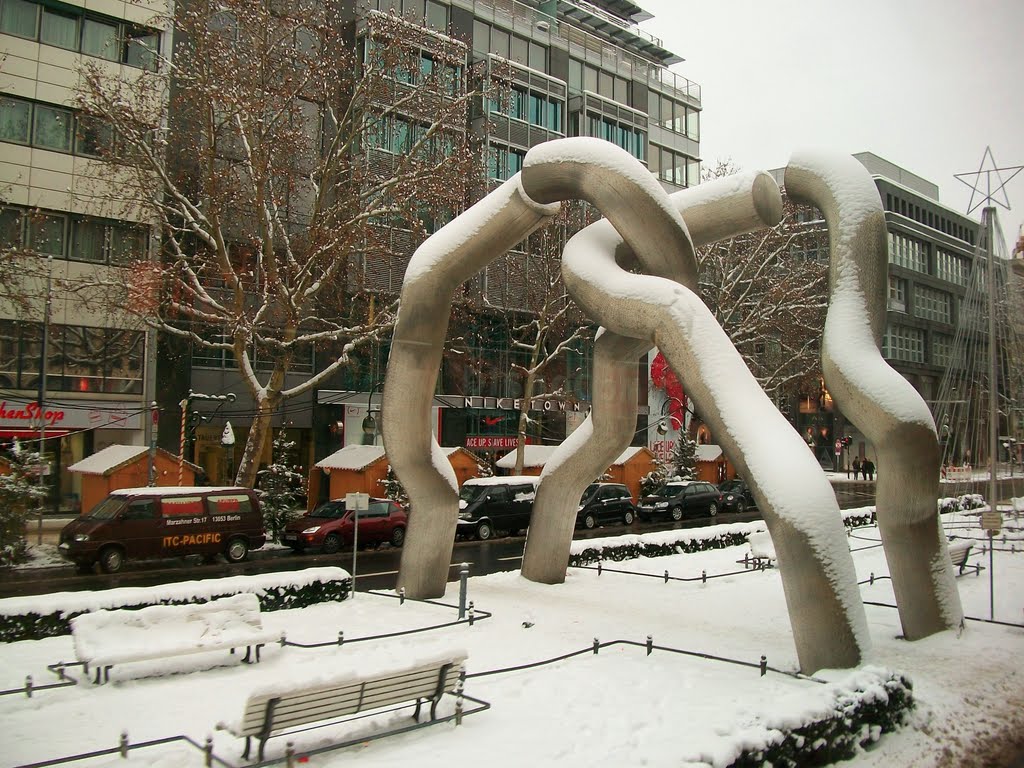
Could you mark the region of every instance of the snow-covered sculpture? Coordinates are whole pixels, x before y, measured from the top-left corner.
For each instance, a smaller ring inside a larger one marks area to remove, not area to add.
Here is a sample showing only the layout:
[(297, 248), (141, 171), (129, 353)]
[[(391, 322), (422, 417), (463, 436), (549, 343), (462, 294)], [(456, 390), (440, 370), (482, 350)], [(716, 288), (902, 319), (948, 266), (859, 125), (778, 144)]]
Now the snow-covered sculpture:
[(876, 489), (876, 514), (905, 638), (915, 640), (960, 625), (963, 615), (943, 529), (936, 511), (940, 474), (941, 454), (934, 422), (928, 406), (911, 384), (885, 362), (879, 350), (885, 328), (887, 287), (887, 228), (877, 190), (866, 170), (853, 158), (805, 152), (794, 154), (785, 172), (785, 189), (794, 200), (811, 203), (824, 213), (830, 236), (829, 304), (822, 347), (823, 376), (834, 401), (875, 447), (880, 468)]
[(426, 241), (413, 256), (405, 277), (383, 396), (383, 432), (391, 463), (405, 484), (413, 509), (398, 581), (412, 597), (435, 597), (444, 594), (458, 513), (457, 481), (431, 433), (430, 411), (453, 294), (464, 281), (553, 216), (561, 199), (584, 198), (608, 217), (575, 235), (562, 256), (566, 283), (577, 302), (604, 326), (596, 339), (593, 412), (547, 464), (540, 483), (524, 556), (523, 575), (537, 582), (563, 582), (577, 506), (582, 491), (628, 444), (635, 425), (636, 382), (635, 360), (654, 344), (661, 348), (728, 453), (748, 479), (775, 542), (801, 669), (857, 665), (869, 645), (855, 574), (834, 494), (810, 453), (754, 380), (724, 332), (697, 296), (693, 239), (702, 244), (775, 223), (782, 209), (776, 184), (764, 174), (722, 180), (669, 197), (641, 164), (615, 145), (595, 139), (576, 138), (548, 142), (529, 151), (522, 171)]

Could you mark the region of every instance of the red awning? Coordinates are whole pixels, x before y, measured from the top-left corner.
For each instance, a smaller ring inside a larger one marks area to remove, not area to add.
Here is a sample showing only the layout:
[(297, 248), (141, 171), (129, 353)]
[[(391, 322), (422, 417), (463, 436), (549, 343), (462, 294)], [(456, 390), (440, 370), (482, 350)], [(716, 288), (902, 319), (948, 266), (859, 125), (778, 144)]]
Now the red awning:
[[(40, 430), (23, 428), (19, 429), (0, 428), (0, 438), (10, 438), (33, 439), (38, 440), (40, 437)], [(62, 437), (70, 434), (71, 430), (67, 429), (55, 429), (47, 428), (45, 431), (45, 438)]]

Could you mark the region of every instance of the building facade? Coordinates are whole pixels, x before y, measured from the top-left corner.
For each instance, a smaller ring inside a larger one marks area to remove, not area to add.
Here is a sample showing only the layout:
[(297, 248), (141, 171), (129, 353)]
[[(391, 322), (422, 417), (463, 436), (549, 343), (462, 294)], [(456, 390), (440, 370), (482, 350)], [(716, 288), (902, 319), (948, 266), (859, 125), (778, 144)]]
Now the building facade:
[(113, 181), (106, 162), (115, 141), (109, 127), (77, 108), (82, 72), (87, 67), (127, 82), (162, 67), (169, 57), (171, 37), (166, 27), (167, 5), (164, 1), (78, 0), (56, 3), (27, 0), (0, 0), (0, 247), (12, 273), (4, 275), (5, 293), (0, 299), (0, 440), (41, 438), (48, 463), (51, 508), (75, 509), (81, 482), (64, 468), (112, 443), (147, 445), (151, 421), (149, 404), (155, 397), (154, 343), (143, 328), (88, 288), (94, 284), (124, 283), (127, 270), (151, 258), (152, 224), (142, 206), (133, 203), (132, 187)]

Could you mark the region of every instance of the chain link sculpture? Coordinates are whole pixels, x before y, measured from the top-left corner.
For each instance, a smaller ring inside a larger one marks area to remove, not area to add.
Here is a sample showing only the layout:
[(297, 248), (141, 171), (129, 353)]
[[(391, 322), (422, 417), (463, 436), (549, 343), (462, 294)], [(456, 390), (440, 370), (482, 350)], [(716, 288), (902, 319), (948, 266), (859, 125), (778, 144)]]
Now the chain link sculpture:
[[(460, 284), (546, 222), (564, 199), (586, 199), (607, 217), (573, 236), (562, 253), (563, 274), (572, 298), (603, 326), (595, 342), (592, 413), (548, 461), (541, 477), (524, 554), (523, 576), (541, 583), (564, 581), (578, 501), (584, 489), (628, 446), (635, 426), (637, 396), (636, 359), (655, 345), (662, 350), (723, 447), (750, 484), (774, 541), (801, 670), (855, 666), (870, 646), (852, 559), (833, 490), (800, 438), (763, 392), (720, 326), (697, 296), (695, 246), (775, 224), (782, 214), (779, 190), (769, 175), (761, 173), (723, 179), (669, 196), (641, 163), (610, 143), (579, 137), (548, 142), (529, 150), (522, 171), (434, 235), (415, 252), (406, 274), (383, 395), (383, 434), (391, 464), (403, 481), (413, 507), (398, 582), (414, 597), (438, 597), (444, 593), (457, 523), (458, 499), (455, 475), (433, 437), (429, 418), (453, 296)], [(919, 416), (876, 406), (878, 393), (856, 376), (838, 374), (829, 356), (844, 357), (825, 343), (827, 384), (835, 377), (845, 412), (869, 437), (901, 435), (890, 457), (895, 478), (924, 473), (935, 456), (932, 495), (921, 481), (912, 487), (920, 495), (905, 503), (879, 485), (879, 515), (892, 508), (882, 541), (893, 541), (897, 567), (886, 549), (895, 582), (899, 570), (907, 594), (896, 588), (904, 625), (912, 624), (918, 637), (959, 624), (960, 607), (945, 549), (935, 512), (938, 477), (937, 438)], [(897, 385), (877, 349), (885, 308), (864, 292), (876, 291), (880, 204), (874, 192), (875, 215), (862, 216), (861, 188), (847, 189), (846, 174), (829, 182), (827, 170), (803, 163), (801, 195), (825, 210), (832, 240), (832, 291), (843, 293), (843, 305), (858, 304), (874, 350), (873, 359), (861, 347), (855, 365), (870, 365), (882, 387)], [(918, 590), (930, 591), (927, 609), (914, 608)], [(859, 275), (856, 267), (863, 251), (870, 265)], [(924, 563), (918, 553), (926, 538), (930, 560)], [(880, 233), (884, 276), (885, 220)], [(857, 216), (844, 204), (855, 197)], [(923, 513), (930, 503), (933, 526)]]

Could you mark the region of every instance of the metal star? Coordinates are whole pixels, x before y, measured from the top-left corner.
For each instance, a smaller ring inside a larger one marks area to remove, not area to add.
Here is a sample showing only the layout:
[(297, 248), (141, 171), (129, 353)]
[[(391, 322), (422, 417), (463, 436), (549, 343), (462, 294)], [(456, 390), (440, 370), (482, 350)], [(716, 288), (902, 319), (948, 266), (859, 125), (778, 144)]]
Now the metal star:
[[(977, 172), (969, 173), (953, 174), (955, 178), (973, 189), (967, 213), (971, 214), (978, 208), (991, 203), (995, 203), (1010, 211), (1010, 205), (1006, 190), (1006, 184), (1016, 176), (1024, 167), (1020, 165), (1000, 168), (996, 164), (990, 147), (986, 147), (981, 164)], [(993, 175), (998, 180), (999, 184), (993, 188)], [(974, 201), (976, 195), (981, 196), (979, 201), (976, 205)], [(991, 163), (991, 167), (986, 168), (986, 162)], [(1002, 200), (995, 197), (1001, 193)], [(1010, 174), (1004, 178), (1003, 173)]]

